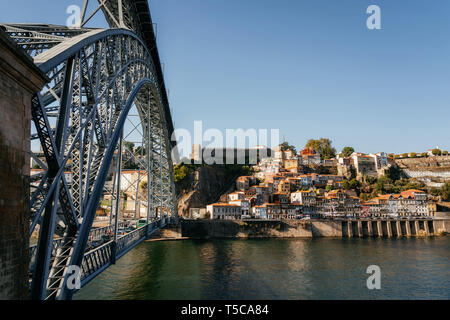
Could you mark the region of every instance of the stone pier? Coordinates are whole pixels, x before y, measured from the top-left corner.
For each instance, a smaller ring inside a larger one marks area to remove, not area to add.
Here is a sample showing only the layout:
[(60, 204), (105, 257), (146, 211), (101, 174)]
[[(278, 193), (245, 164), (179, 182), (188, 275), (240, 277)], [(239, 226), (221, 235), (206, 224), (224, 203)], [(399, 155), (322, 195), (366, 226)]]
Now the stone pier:
[(27, 299), (29, 295), (29, 236), (30, 214), (29, 204), (30, 200), (29, 190), (30, 162), (31, 98), (33, 93), (39, 92), (47, 81), (45, 75), (36, 67), (31, 58), (0, 29), (0, 170), (0, 300), (13, 300)]
[(383, 236), (383, 233), (381, 220), (378, 220), (377, 222), (378, 236), (381, 237)]
[(362, 222), (363, 221), (359, 220), (357, 222), (358, 235), (359, 237), (363, 237), (363, 233)]
[(426, 235), (430, 235), (429, 224), (428, 226), (428, 221), (425, 220), (424, 223), (424, 228)]
[(407, 236), (411, 236), (411, 230), (410, 221), (408, 220), (405, 221), (406, 230), (406, 234)]
[(372, 223), (373, 222), (369, 220), (367, 221), (368, 231), (368, 236), (371, 237), (373, 236)]
[(348, 237), (353, 237), (353, 233), (352, 222), (350, 219), (348, 222)]
[(401, 237), (402, 235), (401, 223), (398, 219), (396, 222), (397, 234), (398, 237)]
[(386, 222), (388, 237), (392, 237), (392, 229), (391, 222), (392, 221), (388, 220)]
[(420, 228), (419, 223), (419, 221), (415, 220), (414, 222), (415, 226), (415, 232), (417, 236), (419, 233)]

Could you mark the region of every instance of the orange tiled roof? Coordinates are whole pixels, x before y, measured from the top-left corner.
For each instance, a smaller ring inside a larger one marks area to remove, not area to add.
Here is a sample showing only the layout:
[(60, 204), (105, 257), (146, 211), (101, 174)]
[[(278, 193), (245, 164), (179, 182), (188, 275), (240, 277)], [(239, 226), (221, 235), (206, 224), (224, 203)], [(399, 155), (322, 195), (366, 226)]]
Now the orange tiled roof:
[(215, 206), (228, 206), (237, 207), (240, 205), (225, 203), (214, 203), (210, 205)]

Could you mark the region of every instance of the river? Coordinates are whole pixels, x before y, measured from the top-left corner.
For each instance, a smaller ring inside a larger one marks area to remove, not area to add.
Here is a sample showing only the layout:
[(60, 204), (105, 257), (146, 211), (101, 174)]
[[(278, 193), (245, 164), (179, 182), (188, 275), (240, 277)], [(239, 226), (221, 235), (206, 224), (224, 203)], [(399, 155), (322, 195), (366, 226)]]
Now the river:
[[(341, 238), (246, 240), (220, 240), (198, 241), (191, 240), (175, 241), (143, 242), (75, 294), (74, 299), (450, 299), (450, 237), (388, 239), (378, 238)], [(378, 265), (381, 270), (381, 289), (369, 290), (365, 283), (370, 275), (365, 272), (369, 265)]]

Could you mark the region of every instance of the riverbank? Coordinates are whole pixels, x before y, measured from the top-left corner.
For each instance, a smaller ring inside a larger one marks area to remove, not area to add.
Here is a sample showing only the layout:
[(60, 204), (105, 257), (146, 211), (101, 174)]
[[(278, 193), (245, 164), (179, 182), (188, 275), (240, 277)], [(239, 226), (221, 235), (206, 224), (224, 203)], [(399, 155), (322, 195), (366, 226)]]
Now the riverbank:
[(181, 220), (177, 226), (173, 226), (161, 232), (158, 236), (164, 238), (205, 239), (217, 239), (224, 238), (228, 239), (261, 238), (305, 238), (328, 237), (395, 237), (432, 236), (445, 235), (450, 232), (450, 220), (446, 219), (358, 219), (332, 220), (321, 220), (316, 220), (195, 220)]

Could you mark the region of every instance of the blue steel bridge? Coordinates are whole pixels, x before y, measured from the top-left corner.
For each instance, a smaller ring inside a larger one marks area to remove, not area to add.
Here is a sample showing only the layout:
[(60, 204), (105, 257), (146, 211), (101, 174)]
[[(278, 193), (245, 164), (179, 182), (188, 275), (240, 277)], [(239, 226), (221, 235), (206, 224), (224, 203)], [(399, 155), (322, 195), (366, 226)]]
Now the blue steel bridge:
[[(30, 177), (30, 235), (38, 234), (37, 244), (30, 248), (30, 290), (32, 299), (71, 299), (75, 289), (67, 285), (72, 278), (74, 265), (81, 268), (81, 286), (87, 283), (135, 246), (155, 232), (177, 218), (177, 210), (171, 150), (176, 146), (170, 138), (174, 130), (155, 38), (155, 34), (147, 0), (99, 0), (93, 7), (85, 0), (82, 8), (79, 27), (72, 27), (44, 24), (0, 24), (12, 39), (33, 58), (35, 63), (48, 77), (48, 82), (41, 92), (36, 92), (32, 98), (32, 143), (40, 146), (40, 155), (31, 152), (31, 156), (42, 170)], [(117, 231), (122, 227), (124, 210), (121, 200), (125, 192), (128, 202), (134, 202), (135, 215), (145, 216), (145, 223), (133, 231), (124, 234)], [(110, 202), (110, 224), (102, 228), (93, 228), (97, 208), (106, 197)], [(97, 29), (84, 27), (93, 17), (102, 13), (110, 29)], [(122, 172), (127, 161), (133, 162), (139, 177), (133, 181), (124, 181)], [(108, 234), (111, 239), (101, 245), (96, 240)], [(123, 142), (132, 140), (139, 149)]]

